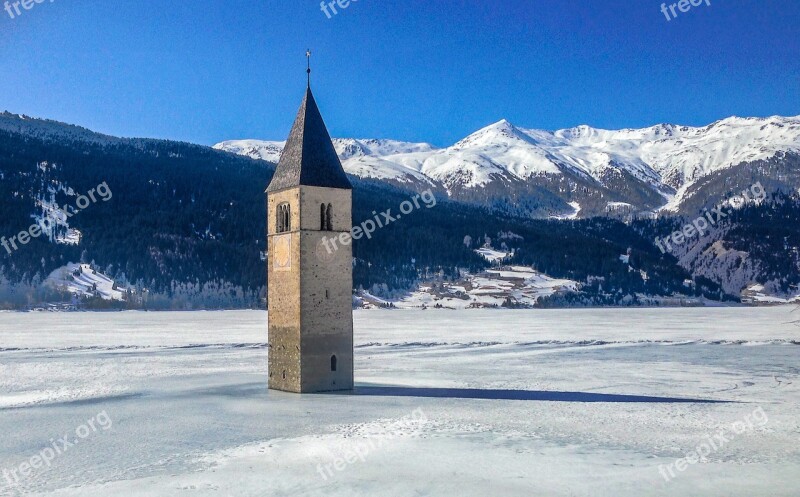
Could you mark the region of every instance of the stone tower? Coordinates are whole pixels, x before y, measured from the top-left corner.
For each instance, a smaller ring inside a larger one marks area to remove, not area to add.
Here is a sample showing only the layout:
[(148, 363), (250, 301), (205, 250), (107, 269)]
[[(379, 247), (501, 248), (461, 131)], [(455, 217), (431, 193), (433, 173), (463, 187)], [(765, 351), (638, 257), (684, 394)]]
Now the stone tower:
[(342, 234), (350, 234), (352, 226), (352, 187), (340, 162), (309, 86), (294, 123), (273, 178), (267, 190), (268, 220), (269, 388), (298, 393), (353, 389), (352, 253), (351, 245), (327, 243)]

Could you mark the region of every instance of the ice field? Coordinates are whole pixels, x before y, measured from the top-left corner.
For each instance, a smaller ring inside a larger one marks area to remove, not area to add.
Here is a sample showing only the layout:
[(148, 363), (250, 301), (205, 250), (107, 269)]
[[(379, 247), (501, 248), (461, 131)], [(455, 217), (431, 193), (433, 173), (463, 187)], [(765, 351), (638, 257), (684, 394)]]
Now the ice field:
[(107, 496), (459, 496), (755, 496), (797, 496), (800, 489), (800, 327), (792, 323), (800, 314), (785, 306), (768, 308), (598, 309), (534, 310), (375, 310), (355, 312), (356, 390), (351, 393), (299, 395), (267, 391), (267, 313), (254, 311), (165, 313), (0, 313), (0, 495)]

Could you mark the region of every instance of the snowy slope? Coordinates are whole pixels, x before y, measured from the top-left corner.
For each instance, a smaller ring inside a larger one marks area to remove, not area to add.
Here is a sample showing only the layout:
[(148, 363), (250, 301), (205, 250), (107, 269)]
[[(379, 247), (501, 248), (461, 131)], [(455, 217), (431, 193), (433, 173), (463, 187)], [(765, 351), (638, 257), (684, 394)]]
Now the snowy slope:
[(83, 235), (80, 230), (70, 227), (66, 209), (72, 209), (72, 207), (62, 206), (56, 202), (56, 195), (61, 194), (72, 199), (78, 195), (70, 186), (56, 179), (54, 173), (62, 167), (57, 164), (43, 161), (36, 166), (43, 174), (41, 181), (37, 186), (38, 191), (34, 192), (35, 211), (31, 216), (35, 224), (39, 225), (43, 234), (50, 242), (68, 245), (80, 245)]
[[(555, 132), (520, 128), (505, 119), (479, 130), (449, 147), (439, 150), (427, 144), (417, 144), (387, 140), (364, 140), (336, 139), (335, 144), (346, 170), (357, 177), (406, 181), (427, 179), (449, 191), (456, 188), (479, 189), (495, 182), (506, 184), (545, 177), (556, 178), (566, 175), (609, 187), (608, 178), (631, 177), (664, 198), (663, 204), (679, 205), (684, 191), (697, 180), (709, 174), (744, 162), (770, 158), (781, 152), (800, 152), (800, 116), (788, 117), (773, 116), (768, 118), (727, 118), (703, 127), (693, 127), (664, 124), (641, 129), (603, 130), (584, 125)], [(281, 143), (246, 140), (220, 143), (216, 148), (277, 162)]]
[(604, 130), (584, 126), (552, 132), (518, 128), (504, 120), (474, 133), (442, 153), (481, 155), (491, 159), (513, 175), (523, 179), (535, 174), (558, 174), (566, 169), (600, 179), (603, 171), (609, 168), (620, 168), (643, 180), (656, 185), (662, 184), (677, 189), (707, 174), (747, 161), (770, 158), (780, 151), (800, 152), (800, 116), (792, 117), (773, 116), (769, 118), (728, 118), (704, 127), (690, 127), (665, 124), (642, 129)]
[(563, 151), (564, 155), (576, 157), (582, 152), (593, 151), (607, 155), (617, 163), (623, 165), (640, 177), (659, 178), (662, 184), (679, 191), (675, 204), (679, 203), (682, 192), (697, 180), (711, 173), (745, 162), (771, 158), (781, 151), (800, 153), (800, 116), (792, 117), (773, 116), (769, 118), (745, 118), (731, 117), (703, 127), (692, 127), (664, 124), (642, 129), (628, 129), (617, 131), (598, 130), (584, 126), (556, 132), (555, 135), (567, 142)]
[(748, 302), (766, 304), (777, 304), (800, 303), (800, 293), (783, 297), (778, 297), (773, 294), (774, 293), (767, 290), (764, 285), (758, 284), (750, 284), (742, 293), (743, 301)]
[(334, 146), (342, 159), (345, 160), (355, 157), (361, 156), (384, 157), (406, 154), (433, 152), (436, 148), (427, 143), (416, 143), (382, 139), (342, 139), (338, 138), (333, 140)]
[(230, 152), (240, 155), (247, 156), (254, 159), (277, 163), (285, 145), (285, 141), (278, 142), (274, 141), (248, 140), (231, 140), (216, 144), (213, 148)]
[(43, 284), (58, 289), (63, 290), (80, 297), (88, 297), (97, 296), (105, 300), (123, 300), (124, 288), (114, 289), (114, 281), (105, 275), (92, 269), (90, 265), (71, 263), (52, 272)]
[[(432, 145), (425, 143), (413, 143), (390, 140), (369, 139), (365, 140), (347, 139), (333, 139), (334, 146), (347, 173), (363, 178), (370, 178), (384, 180), (393, 180), (405, 183), (412, 181), (431, 183), (429, 179), (415, 168), (406, 166), (408, 156), (419, 154), (426, 156), (435, 149)], [(215, 149), (222, 150), (270, 162), (278, 163), (286, 141), (231, 140), (214, 145)]]
[[(499, 266), (478, 274), (467, 274), (458, 282), (421, 285), (418, 289), (399, 299), (393, 300), (382, 299), (365, 291), (362, 296), (364, 308), (387, 307), (390, 303), (392, 308), (405, 309), (439, 308), (446, 309), (468, 309), (509, 306), (520, 307), (534, 307), (540, 298), (559, 293), (574, 292), (578, 290), (580, 284), (571, 280), (553, 278), (524, 266)], [(499, 260), (508, 254), (489, 249), (478, 249), (479, 253), (488, 259)]]

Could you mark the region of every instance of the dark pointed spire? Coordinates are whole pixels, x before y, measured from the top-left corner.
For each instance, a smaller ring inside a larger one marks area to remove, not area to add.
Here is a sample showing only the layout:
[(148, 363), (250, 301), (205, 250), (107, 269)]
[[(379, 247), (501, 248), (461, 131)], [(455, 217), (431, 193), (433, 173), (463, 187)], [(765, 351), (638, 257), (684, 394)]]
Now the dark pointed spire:
[(307, 87), (310, 88), (310, 77), (311, 73), (310, 62), (311, 54), (312, 56), (310, 49), (308, 49), (306, 53), (307, 59), (307, 70), (308, 80)]
[(302, 185), (309, 186), (345, 189), (352, 189), (331, 140), (310, 88), (308, 87), (290, 134), (267, 192), (272, 192)]

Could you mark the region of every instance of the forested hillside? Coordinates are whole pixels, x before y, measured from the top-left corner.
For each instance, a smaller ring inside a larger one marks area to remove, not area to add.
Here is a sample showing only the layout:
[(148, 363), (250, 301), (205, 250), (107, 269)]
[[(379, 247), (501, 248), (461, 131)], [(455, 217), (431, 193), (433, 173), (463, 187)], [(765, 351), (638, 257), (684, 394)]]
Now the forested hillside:
[[(50, 274), (69, 263), (83, 262), (110, 277), (131, 296), (126, 303), (93, 302), (97, 307), (172, 308), (263, 307), (267, 275), (262, 257), (265, 250), (265, 189), (275, 168), (272, 164), (197, 145), (157, 140), (119, 139), (48, 122), (25, 121), (26, 129), (0, 128), (0, 198), (4, 214), (0, 219), (0, 235), (8, 239), (25, 230), (54, 205), (74, 205), (77, 195), (85, 194), (104, 182), (113, 195), (86, 207), (55, 228), (53, 241), (44, 235), (12, 251), (0, 250), (0, 306), (8, 308), (28, 307), (44, 301), (70, 300), (41, 284)], [(510, 216), (475, 205), (440, 198), (434, 207), (424, 206), (366, 238), (354, 242), (354, 286), (367, 289), (379, 284), (392, 289), (408, 289), (432, 277), (455, 280), (464, 272), (478, 272), (490, 264), (475, 251), (484, 244), (510, 253), (509, 263), (530, 266), (553, 277), (579, 281), (582, 290), (573, 303), (636, 304), (636, 294), (669, 296), (679, 294), (726, 300), (739, 298), (737, 289), (725, 288), (719, 275), (699, 269), (681, 258), (686, 254), (662, 254), (653, 244), (654, 235), (668, 233), (681, 220), (638, 221), (628, 225), (605, 217), (580, 220), (534, 220)], [(738, 211), (724, 235), (731, 249), (748, 250), (760, 261), (759, 281), (778, 280), (781, 291), (797, 284), (796, 249), (792, 260), (776, 258), (782, 247), (798, 247), (798, 204), (782, 196), (777, 210), (764, 205)], [(416, 193), (378, 180), (351, 178), (354, 185), (354, 226), (389, 208), (396, 213), (401, 203)]]

